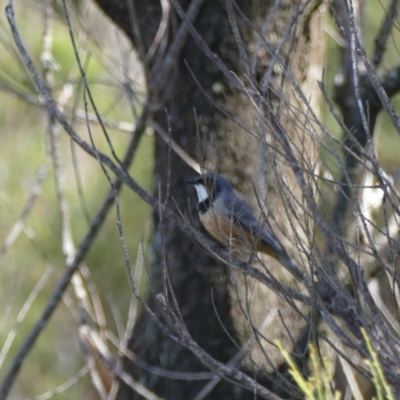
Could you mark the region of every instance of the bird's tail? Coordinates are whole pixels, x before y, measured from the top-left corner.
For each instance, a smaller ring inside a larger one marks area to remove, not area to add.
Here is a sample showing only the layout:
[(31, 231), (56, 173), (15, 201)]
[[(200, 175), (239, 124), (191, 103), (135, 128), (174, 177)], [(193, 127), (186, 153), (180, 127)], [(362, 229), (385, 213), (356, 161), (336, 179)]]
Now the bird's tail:
[(291, 257), (285, 252), (281, 252), (278, 257), (277, 260), (293, 275), (298, 279), (302, 282), (304, 278), (304, 274)]

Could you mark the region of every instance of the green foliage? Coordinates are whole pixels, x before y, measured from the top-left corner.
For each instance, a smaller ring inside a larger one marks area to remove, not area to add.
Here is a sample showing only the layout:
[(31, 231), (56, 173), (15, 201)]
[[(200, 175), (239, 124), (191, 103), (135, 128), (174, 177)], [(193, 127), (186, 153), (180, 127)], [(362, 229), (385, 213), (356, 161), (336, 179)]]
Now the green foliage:
[(307, 400), (338, 400), (341, 398), (341, 394), (337, 391), (334, 393), (331, 392), (330, 383), (330, 378), (328, 373), (326, 370), (326, 360), (321, 360), (318, 356), (314, 345), (309, 345), (310, 357), (310, 374), (309, 378), (304, 378), (302, 373), (289, 354), (278, 341), (277, 345), (289, 367), (289, 372)]
[(374, 382), (374, 387), (376, 391), (377, 395), (376, 399), (381, 400), (386, 399), (390, 400), (394, 400), (395, 398), (389, 385), (386, 378), (383, 373), (382, 368), (375, 350), (370, 339), (364, 329), (362, 331), (363, 337), (367, 346), (368, 353), (370, 354), (371, 358), (365, 361), (365, 363), (368, 367), (371, 373), (373, 382)]
[[(304, 377), (302, 372), (293, 360), (288, 351), (285, 350), (281, 343), (278, 342), (277, 345), (289, 367), (289, 372), (307, 400), (341, 400), (342, 394), (338, 391), (332, 392), (330, 383), (331, 379), (327, 370), (327, 364), (326, 360), (320, 358), (317, 353), (315, 346), (310, 344), (309, 348), (310, 358), (309, 365), (310, 373), (308, 378)], [(384, 374), (376, 352), (368, 335), (363, 328), (362, 333), (370, 358), (364, 361), (370, 372), (376, 397), (373, 397), (372, 400), (394, 400), (395, 398)]]

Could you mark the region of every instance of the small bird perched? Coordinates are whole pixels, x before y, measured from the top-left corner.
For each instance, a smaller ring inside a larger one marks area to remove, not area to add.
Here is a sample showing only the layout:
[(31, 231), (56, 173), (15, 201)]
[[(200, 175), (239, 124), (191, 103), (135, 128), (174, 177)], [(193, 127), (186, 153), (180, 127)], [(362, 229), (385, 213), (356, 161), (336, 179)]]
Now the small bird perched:
[(229, 248), (234, 248), (240, 251), (244, 251), (251, 254), (252, 251), (262, 252), (276, 259), (284, 266), (299, 278), (302, 274), (296, 265), (291, 259), (285, 250), (270, 230), (258, 220), (247, 203), (238, 196), (228, 180), (222, 176), (215, 173), (208, 173), (192, 179), (186, 179), (187, 183), (191, 184), (195, 187), (199, 201), (198, 206), (200, 220), (208, 232), (218, 241)]

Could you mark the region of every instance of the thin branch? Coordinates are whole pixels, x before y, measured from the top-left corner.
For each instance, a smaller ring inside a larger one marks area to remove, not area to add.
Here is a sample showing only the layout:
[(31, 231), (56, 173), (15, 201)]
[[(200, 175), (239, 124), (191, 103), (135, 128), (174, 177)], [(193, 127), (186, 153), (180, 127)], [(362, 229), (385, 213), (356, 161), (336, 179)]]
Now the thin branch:
[(21, 212), (13, 226), (10, 231), (7, 235), (0, 249), (0, 259), (5, 256), (9, 248), (10, 248), (24, 228), (25, 222), (30, 215), (35, 205), (41, 190), (43, 182), (47, 174), (48, 170), (48, 160), (42, 167), (40, 167), (37, 173), (36, 180)]
[(13, 327), (9, 332), (1, 350), (0, 355), (0, 369), (13, 343), (19, 327), (23, 321), (26, 315), (33, 303), (37, 296), (40, 292), (49, 278), (53, 271), (53, 268), (48, 268), (43, 275), (27, 298), (23, 306), (19, 312), (16, 319), (15, 323)]
[[(42, 314), (16, 354), (11, 364), (0, 385), (0, 398), (6, 398), (15, 380), (25, 358), (56, 308), (63, 294), (68, 286), (73, 275), (79, 267), (80, 263), (84, 258), (107, 215), (114, 201), (115, 197), (114, 189), (112, 189), (106, 198), (101, 208), (92, 222), (86, 235), (78, 247), (74, 259), (70, 261), (64, 274), (58, 283), (45, 308)], [(15, 25), (14, 14), (11, 0), (6, 8), (6, 13), (18, 48), (27, 66), (38, 85), (39, 90), (46, 94), (46, 100), (50, 109), (56, 117), (59, 123), (61, 119), (63, 127), (67, 126), (69, 131), (74, 139), (88, 149), (95, 157), (98, 153), (78, 137), (69, 125), (59, 110), (52, 98), (50, 93), (38, 74), (22, 43)], [(146, 122), (147, 108), (145, 107), (142, 115), (137, 124), (137, 128), (133, 136), (136, 140), (144, 130)], [(133, 147), (132, 145), (126, 154), (129, 155)], [(121, 185), (117, 179), (115, 186)]]
[(162, 400), (162, 398), (158, 396), (143, 385), (135, 380), (123, 370), (117, 368), (118, 364), (105, 343), (96, 330), (90, 328), (86, 323), (81, 326), (81, 331), (85, 341), (85, 345), (90, 349), (89, 351), (93, 353), (92, 357), (95, 358), (98, 354), (101, 358), (101, 359), (113, 373), (116, 376), (126, 383), (130, 387), (136, 392), (148, 400)]
[(52, 398), (64, 392), (74, 385), (83, 377), (87, 374), (88, 370), (88, 366), (86, 365), (73, 376), (65, 382), (60, 385), (54, 389), (52, 390), (37, 396), (32, 399), (33, 400), (47, 400)]
[[(149, 75), (149, 81), (150, 91), (152, 92), (157, 88), (164, 86), (159, 84), (166, 81), (172, 69), (176, 67), (176, 62), (183, 47), (186, 42), (189, 32), (186, 22), (183, 20), (178, 30), (174, 35), (174, 39), (162, 61), (161, 67), (156, 64)], [(205, 0), (192, 0), (189, 6), (186, 16), (191, 25), (195, 20)]]
[(215, 374), (211, 372), (185, 372), (175, 371), (169, 370), (152, 365), (148, 363), (135, 354), (132, 350), (128, 349), (127, 347), (121, 346), (118, 340), (112, 332), (108, 331), (106, 333), (107, 337), (114, 346), (119, 350), (120, 354), (126, 357), (135, 364), (142, 369), (152, 374), (164, 377), (170, 379), (187, 381), (208, 380), (214, 378)]
[(375, 40), (375, 45), (374, 54), (372, 59), (372, 63), (375, 68), (379, 66), (381, 62), (386, 49), (388, 39), (392, 30), (394, 20), (398, 15), (399, 0), (391, 0), (389, 7), (385, 12), (386, 16), (382, 25), (380, 31)]

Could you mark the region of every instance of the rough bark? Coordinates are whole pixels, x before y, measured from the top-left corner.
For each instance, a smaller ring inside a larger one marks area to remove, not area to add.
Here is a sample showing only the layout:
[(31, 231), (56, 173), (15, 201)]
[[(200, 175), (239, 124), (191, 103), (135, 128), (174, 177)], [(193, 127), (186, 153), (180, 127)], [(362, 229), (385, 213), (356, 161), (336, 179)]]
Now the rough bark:
[[(283, 226), (285, 215), (284, 204), (281, 200), (282, 175), (290, 188), (295, 186), (294, 177), (281, 162), (264, 113), (260, 114), (262, 104), (254, 104), (250, 95), (235, 88), (189, 35), (171, 75), (159, 84), (157, 94), (161, 106), (152, 116), (166, 131), (170, 127), (171, 137), (195, 158), (203, 154), (198, 145), (199, 140), (204, 147), (204, 165), (227, 176), (239, 190), (247, 192), (255, 207), (259, 203), (257, 195), (275, 216), (274, 226)], [(242, 296), (253, 283), (238, 277), (239, 286), (232, 285), (231, 273), (217, 264), (167, 220), (161, 219), (155, 209), (150, 269), (151, 281), (150, 306), (158, 310), (154, 295), (164, 291), (163, 267), (165, 262), (181, 313), (192, 337), (216, 359), (226, 362), (238, 351), (220, 326), (219, 317), (230, 333), (234, 334), (233, 324), (242, 338), (247, 337), (247, 320), (241, 309)], [(268, 28), (262, 35), (268, 46), (260, 46), (257, 56), (256, 80), (261, 86), (267, 70), (272, 67), (268, 95), (275, 110), (279, 110), (281, 122), (291, 138), (299, 145), (298, 151), (305, 154), (307, 162), (314, 163), (315, 157), (313, 143), (304, 136), (304, 131), (295, 128), (305, 123), (302, 106), (296, 103), (293, 87), (282, 72), (282, 68), (265, 49), (279, 49), (279, 56), (314, 106), (318, 103), (316, 80), (320, 78), (320, 69), (322, 61), (320, 1), (311, 1), (296, 20), (295, 16), (304, 5), (289, 1), (279, 1), (275, 10), (274, 2), (236, 1), (240, 14), (236, 13), (236, 22), (248, 55), (254, 51), (260, 36), (254, 27), (260, 30), (270, 14)], [(251, 89), (245, 60), (241, 56), (228, 19), (226, 5), (224, 1), (206, 1), (194, 23), (195, 28), (206, 44), (243, 83), (243, 89)], [(147, 314), (143, 313), (132, 334), (130, 347), (148, 363), (168, 369), (188, 372), (203, 371), (202, 366), (190, 352), (175, 343), (156, 327)], [(134, 13), (124, 1), (96, 0), (99, 6), (127, 35), (143, 57), (150, 47), (159, 25), (161, 10), (159, 0), (133, 1)], [(184, 179), (193, 174), (162, 140), (157, 137), (155, 153), (155, 193), (171, 207), (186, 211), (196, 220), (194, 194), (184, 185)], [(280, 338), (290, 349), (303, 332), (304, 324), (295, 311), (269, 290), (257, 286), (254, 290), (250, 314), (256, 327), (261, 325), (268, 315), (272, 318), (267, 328), (271, 341)], [(165, 398), (191, 398), (204, 386), (204, 382), (174, 380), (147, 373), (126, 361), (125, 367), (135, 378)], [(253, 398), (253, 394), (227, 383), (222, 383), (212, 393), (214, 398)], [(267, 366), (258, 348), (252, 355), (252, 359), (270, 372), (282, 362), (276, 351), (270, 348), (273, 367)], [(279, 264), (267, 259), (266, 264), (280, 282), (295, 285), (293, 278), (284, 272)], [(173, 10), (168, 35), (170, 44), (181, 21)], [(289, 230), (282, 229), (281, 238), (288, 247), (294, 249), (294, 239)], [(118, 399), (136, 398), (135, 394), (122, 385)], [(283, 334), (287, 329), (282, 324), (282, 319), (289, 327), (291, 335)], [(181, 1), (182, 8), (186, 10), (190, 2)], [(254, 135), (247, 133), (244, 124)]]

